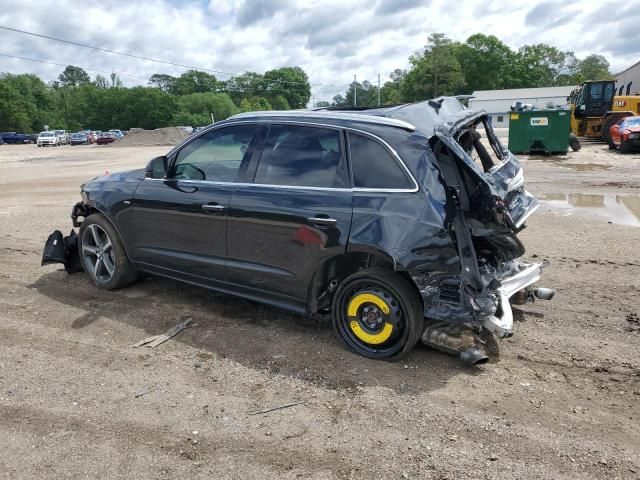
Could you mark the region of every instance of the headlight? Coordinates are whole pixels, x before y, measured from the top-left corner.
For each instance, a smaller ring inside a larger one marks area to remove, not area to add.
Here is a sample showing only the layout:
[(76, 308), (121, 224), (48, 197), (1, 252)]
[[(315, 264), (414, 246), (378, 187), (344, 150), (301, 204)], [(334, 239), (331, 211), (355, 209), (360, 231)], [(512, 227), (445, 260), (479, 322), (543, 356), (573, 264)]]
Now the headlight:
[(638, 138), (640, 135), (640, 134), (636, 133), (631, 133), (630, 135), (629, 133), (629, 138), (632, 139)]

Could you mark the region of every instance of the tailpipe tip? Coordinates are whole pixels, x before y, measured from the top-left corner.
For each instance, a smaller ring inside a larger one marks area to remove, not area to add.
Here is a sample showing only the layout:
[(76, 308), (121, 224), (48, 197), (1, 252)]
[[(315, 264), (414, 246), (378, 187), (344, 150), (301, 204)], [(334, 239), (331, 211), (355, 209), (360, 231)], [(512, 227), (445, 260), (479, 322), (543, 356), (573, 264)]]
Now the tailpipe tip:
[(460, 359), (466, 364), (472, 366), (486, 363), (489, 359), (485, 352), (480, 349), (476, 348), (470, 348), (465, 350), (460, 353)]

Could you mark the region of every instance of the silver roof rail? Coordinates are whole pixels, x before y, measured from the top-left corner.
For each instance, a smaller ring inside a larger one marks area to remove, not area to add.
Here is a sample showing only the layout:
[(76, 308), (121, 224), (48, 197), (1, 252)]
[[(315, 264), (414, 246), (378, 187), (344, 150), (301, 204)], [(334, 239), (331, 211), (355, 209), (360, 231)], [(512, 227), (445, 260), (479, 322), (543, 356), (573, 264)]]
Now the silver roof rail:
[(323, 118), (339, 120), (348, 120), (380, 125), (392, 126), (413, 132), (417, 128), (412, 124), (405, 121), (392, 118), (357, 113), (334, 111), (290, 110), (286, 111), (268, 111), (246, 112), (235, 115), (229, 118), (232, 119), (270, 117), (294, 117)]

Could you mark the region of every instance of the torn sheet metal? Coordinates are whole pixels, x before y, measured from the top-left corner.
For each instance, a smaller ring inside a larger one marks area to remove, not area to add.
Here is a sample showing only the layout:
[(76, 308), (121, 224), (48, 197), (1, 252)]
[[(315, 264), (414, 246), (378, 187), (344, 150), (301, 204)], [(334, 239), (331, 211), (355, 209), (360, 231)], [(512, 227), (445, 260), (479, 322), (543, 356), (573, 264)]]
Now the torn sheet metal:
[(63, 235), (58, 229), (50, 235), (45, 243), (41, 265), (46, 265), (56, 263), (63, 263), (66, 273), (76, 273), (82, 271), (78, 250), (78, 236), (72, 229), (69, 236), (63, 237)]

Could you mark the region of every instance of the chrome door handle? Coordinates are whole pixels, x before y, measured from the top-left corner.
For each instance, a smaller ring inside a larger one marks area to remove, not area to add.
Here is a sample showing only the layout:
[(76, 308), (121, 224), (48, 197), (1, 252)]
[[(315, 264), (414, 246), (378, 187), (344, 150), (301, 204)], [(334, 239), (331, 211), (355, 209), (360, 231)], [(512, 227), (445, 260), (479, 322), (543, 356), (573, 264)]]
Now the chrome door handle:
[(217, 204), (203, 204), (202, 207), (203, 210), (213, 212), (221, 212), (225, 210), (225, 206)]
[(333, 218), (313, 217), (309, 217), (307, 220), (312, 224), (319, 226), (333, 226), (337, 224), (337, 220)]

